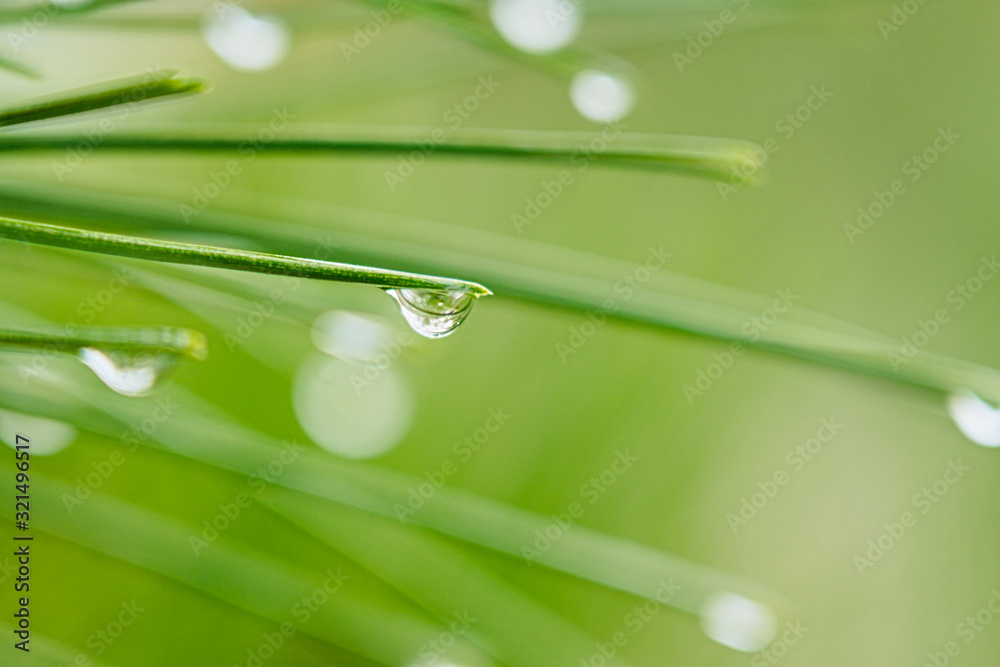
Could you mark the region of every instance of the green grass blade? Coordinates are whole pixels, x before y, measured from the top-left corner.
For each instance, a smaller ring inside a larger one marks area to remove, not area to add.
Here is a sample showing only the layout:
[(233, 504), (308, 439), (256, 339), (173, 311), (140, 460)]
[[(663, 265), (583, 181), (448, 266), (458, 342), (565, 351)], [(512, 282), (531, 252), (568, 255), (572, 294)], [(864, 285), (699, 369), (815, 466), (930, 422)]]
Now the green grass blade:
[[(575, 525), (534, 562), (544, 566), (646, 599), (656, 598), (664, 579), (673, 579), (681, 588), (669, 605), (696, 614), (710, 595), (730, 591), (761, 602), (785, 615), (791, 607), (781, 596), (757, 585), (643, 545)], [(203, 463), (248, 476), (268, 464), (281, 449), (281, 442), (241, 425), (203, 399), (174, 385), (160, 394), (184, 406), (185, 419), (164, 421), (150, 437), (149, 444)], [(524, 551), (552, 521), (548, 517), (445, 486), (437, 490), (435, 501), (409, 519), (411, 523), (523, 561)], [(398, 521), (397, 507), (406, 505), (408, 493), (422, 482), (421, 478), (358, 462), (348, 462), (307, 451), (274, 482), (281, 486)], [(61, 420), (75, 419), (78, 426), (114, 437), (143, 419), (150, 407), (141, 400), (122, 399), (109, 394), (94, 394), (71, 368), (54, 384), (43, 378), (34, 379), (28, 388), (14, 384), (15, 373), (0, 374), (0, 405), (6, 408)]]
[[(412, 528), (405, 528), (381, 518), (357, 514), (297, 493), (274, 489), (262, 501), (281, 516), (371, 571), (425, 609), (444, 621), (456, 610), (468, 609), (475, 622), (470, 628), (471, 633), (480, 637), (503, 664), (545, 667), (555, 664), (570, 664), (591, 657), (597, 641), (559, 615), (548, 609), (465, 553), (441, 539)], [(626, 663), (616, 657), (605, 663), (610, 667), (625, 667)]]
[[(895, 367), (889, 353), (898, 353), (899, 343), (894, 339), (796, 305), (756, 339), (748, 339), (742, 327), (766, 308), (772, 299), (661, 269), (646, 286), (627, 301), (616, 301), (616, 309), (606, 313), (605, 301), (615, 298), (614, 283), (636, 268), (632, 263), (507, 236), (446, 225), (421, 219), (292, 198), (269, 197), (295, 224), (261, 216), (211, 210), (202, 211), (198, 220), (202, 231), (254, 239), (288, 252), (309, 253), (323, 236), (336, 243), (343, 256), (353, 261), (391, 263), (413, 270), (463, 275), (490, 284), (497, 294), (584, 312), (604, 312), (611, 318), (731, 341), (938, 392), (967, 389), (988, 400), (1000, 404), (1000, 370), (923, 350), (905, 364)], [(80, 216), (107, 223), (133, 226), (139, 222), (158, 229), (185, 229), (173, 202), (151, 197), (131, 197), (63, 187), (57, 192), (41, 187), (0, 181), (0, 191), (8, 205)], [(330, 231), (330, 219), (337, 221), (342, 231)], [(440, 240), (432, 247), (425, 242), (429, 237)]]
[[(220, 152), (234, 155), (245, 149), (284, 154), (405, 154), (415, 151), (431, 151), (436, 154), (490, 159), (509, 158), (526, 160), (567, 161), (575, 158), (601, 165), (650, 168), (721, 179), (744, 173), (755, 183), (764, 175), (763, 166), (757, 157), (767, 154), (753, 142), (725, 138), (627, 133), (619, 126), (611, 126), (604, 132), (579, 132), (460, 128), (446, 133), (440, 128), (307, 125), (290, 125), (269, 141), (253, 141), (262, 126), (250, 124), (227, 123), (223, 124), (185, 124), (147, 127), (137, 126), (104, 136), (94, 151), (164, 151), (188, 153)], [(61, 131), (54, 133), (26, 132), (0, 137), (0, 150), (9, 153), (20, 151), (63, 150), (79, 141), (78, 134)]]
[(415, 274), (354, 265), (231, 249), (97, 232), (5, 218), (0, 218), (0, 238), (69, 249), (156, 261), (287, 276), (366, 284), (389, 288), (418, 288), (462, 291), (478, 296), (489, 295), (490, 291), (481, 285), (455, 279)]
[[(253, 548), (222, 535), (196, 556), (187, 541), (195, 530), (176, 519), (120, 499), (97, 490), (70, 515), (65, 509), (62, 498), (74, 496), (73, 485), (38, 471), (32, 471), (32, 502), (41, 509), (35, 512), (32, 528), (146, 569), (239, 608), (279, 624), (295, 620), (292, 610), (297, 601), (311, 595), (323, 587), (324, 577), (278, 557)], [(406, 664), (426, 641), (439, 635), (446, 628), (416, 615), (403, 615), (377, 607), (357, 592), (351, 592), (348, 580), (329, 603), (316, 607), (308, 623), (296, 623), (295, 630), (384, 664)], [(471, 645), (459, 640), (460, 648), (468, 655), (483, 654)], [(14, 475), (14, 464), (5, 461), (0, 466), (5, 475)], [(12, 505), (0, 511), (2, 515), (13, 519)]]
[(184, 355), (194, 359), (203, 360), (207, 355), (206, 339), (200, 332), (188, 329), (168, 327), (149, 327), (135, 328), (113, 327), (82, 327), (74, 325), (70, 326), (28, 330), (0, 329), (0, 347), (8, 347), (28, 349), (56, 349), (63, 352), (74, 353), (84, 348), (116, 349), (149, 354), (162, 352)]
[(62, 92), (56, 95), (28, 100), (0, 109), (0, 127), (4, 127), (40, 121), (133, 103), (140, 103), (160, 97), (171, 96), (204, 91), (205, 82), (198, 79), (175, 79), (176, 70), (151, 71), (146, 74), (117, 79), (86, 87)]

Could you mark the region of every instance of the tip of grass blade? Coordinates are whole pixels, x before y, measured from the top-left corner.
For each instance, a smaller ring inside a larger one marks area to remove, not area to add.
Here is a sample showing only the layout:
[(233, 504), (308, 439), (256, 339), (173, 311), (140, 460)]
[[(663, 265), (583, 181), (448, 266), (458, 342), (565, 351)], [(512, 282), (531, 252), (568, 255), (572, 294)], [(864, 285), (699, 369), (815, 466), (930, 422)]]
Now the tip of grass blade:
[(767, 153), (764, 148), (754, 142), (738, 139), (706, 137), (689, 137), (642, 135), (637, 135), (637, 144), (645, 142), (651, 152), (661, 152), (664, 162), (675, 162), (687, 167), (693, 172), (720, 180), (729, 180), (734, 183), (756, 185), (766, 181), (766, 169)]
[(492, 291), (486, 287), (477, 283), (468, 282), (466, 285), (466, 290), (477, 297), (489, 296), (494, 295)]
[(767, 163), (768, 159), (768, 152), (761, 146), (752, 142), (744, 141), (740, 147), (734, 151), (737, 161), (733, 174), (735, 178), (743, 179), (748, 185), (759, 185), (765, 183), (768, 177)]
[(183, 328), (176, 331), (178, 345), (182, 353), (191, 358), (200, 361), (207, 359), (208, 353), (207, 338), (201, 331)]
[(116, 79), (93, 85), (61, 92), (54, 95), (27, 100), (0, 110), (0, 127), (40, 121), (123, 105), (141, 103), (160, 97), (202, 92), (207, 89), (206, 82), (198, 78), (177, 79), (177, 70), (150, 71), (145, 74)]

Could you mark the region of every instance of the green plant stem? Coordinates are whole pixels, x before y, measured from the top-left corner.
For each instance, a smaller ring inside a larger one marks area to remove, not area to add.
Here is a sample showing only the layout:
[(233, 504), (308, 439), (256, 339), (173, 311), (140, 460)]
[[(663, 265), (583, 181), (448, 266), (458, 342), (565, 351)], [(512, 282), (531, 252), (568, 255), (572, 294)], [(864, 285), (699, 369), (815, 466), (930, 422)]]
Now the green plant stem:
[(0, 329), (0, 346), (35, 349), (52, 349), (73, 354), (84, 348), (115, 349), (149, 353), (164, 352), (178, 354), (201, 360), (206, 359), (206, 341), (204, 335), (197, 331), (182, 328), (158, 327), (125, 328), (121, 327), (82, 327), (75, 325), (66, 325), (62, 327), (24, 330)]
[[(415, 151), (427, 154), (479, 157), (586, 161), (613, 166), (642, 167), (667, 170), (722, 179), (745, 173), (752, 183), (763, 174), (762, 166), (755, 157), (766, 154), (752, 142), (737, 139), (671, 135), (630, 134), (610, 125), (608, 131), (576, 132), (493, 129), (461, 129), (360, 126), (297, 125), (288, 127), (272, 138), (265, 140), (258, 135), (268, 124), (239, 124), (182, 124), (165, 127), (138, 127), (104, 135), (91, 147), (96, 151), (223, 152), (237, 157), (260, 151), (299, 154), (405, 154)], [(64, 150), (80, 143), (79, 133), (24, 132), (0, 136), (0, 150), (7, 154), (15, 151)]]
[(460, 280), (323, 261), (201, 245), (143, 238), (75, 229), (47, 224), (0, 218), (0, 238), (64, 248), (147, 260), (306, 278), (368, 284), (385, 288), (402, 288), (464, 291), (479, 296), (492, 294), (489, 290), (478, 284)]
[(205, 83), (199, 79), (175, 79), (176, 70), (151, 71), (146, 74), (117, 79), (82, 88), (64, 91), (52, 96), (27, 100), (0, 109), (0, 128), (129, 104), (144, 102), (155, 98), (203, 91)]
[[(515, 585), (453, 543), (429, 531), (400, 526), (398, 522), (345, 508), (314, 497), (274, 487), (260, 501), (277, 515), (368, 570), (434, 616), (446, 620), (454, 607), (470, 609), (477, 621), (474, 633), (482, 637), (502, 664), (518, 665), (570, 663), (572, 656), (588, 654), (596, 643), (595, 639)], [(620, 657), (615, 656), (603, 664), (607, 667), (629, 667)], [(455, 582), (450, 588), (440, 587), (441, 580)], [(424, 574), (420, 577), (411, 576), (416, 567)]]
[[(681, 588), (668, 605), (697, 615), (708, 597), (721, 592), (733, 592), (770, 606), (781, 618), (789, 615), (793, 605), (777, 592), (737, 576), (666, 553), (658, 549), (581, 526), (574, 526), (536, 560), (539, 565), (646, 599), (654, 598), (665, 579), (673, 579)], [(145, 444), (247, 477), (268, 463), (283, 446), (279, 441), (239, 424), (210, 403), (181, 387), (173, 387), (170, 395), (186, 408), (186, 419), (164, 422)], [(544, 531), (552, 518), (445, 485), (436, 492), (435, 501), (408, 519), (411, 523), (523, 561), (523, 546), (532, 544), (536, 530)], [(274, 480), (277, 486), (398, 521), (396, 505), (405, 506), (409, 492), (423, 479), (369, 464), (303, 452), (296, 466)], [(0, 406), (64, 421), (68, 419), (81, 428), (112, 435), (143, 417), (144, 405), (135, 401), (119, 401), (92, 394), (72, 376), (63, 376), (56, 400), (48, 388), (37, 387), (37, 396), (0, 390)], [(0, 389), (14, 382), (0, 374)]]
[[(272, 195), (268, 198), (288, 218), (302, 222), (275, 224), (265, 210), (256, 215), (208, 210), (199, 215), (200, 230), (253, 239), (290, 252), (309, 252), (321, 235), (334, 242), (344, 257), (363, 262), (392, 262), (410, 269), (462, 274), (491, 285), (498, 294), (585, 312), (605, 313), (607, 317), (731, 341), (938, 392), (967, 389), (992, 402), (1000, 404), (1000, 370), (924, 350), (904, 364), (894, 364), (888, 354), (900, 352), (897, 340), (796, 305), (770, 328), (752, 340), (743, 333), (743, 327), (770, 305), (772, 299), (661, 269), (653, 281), (627, 301), (615, 301), (615, 309), (607, 310), (604, 303), (615, 297), (614, 282), (635, 269), (634, 264), (544, 244), (402, 216)], [(132, 227), (139, 222), (155, 229), (184, 229), (174, 203), (153, 197), (131, 197), (64, 187), (58, 191), (27, 183), (0, 180), (0, 193), (7, 204), (28, 211), (39, 210)], [(447, 239), (447, 244), (427, 245), (426, 238)], [(337, 220), (341, 229), (331, 232), (329, 220)]]
[[(322, 588), (323, 575), (223, 534), (211, 546), (195, 555), (188, 546), (192, 533), (191, 526), (171, 516), (125, 501), (99, 489), (72, 516), (63, 510), (63, 499), (73, 495), (73, 485), (49, 473), (33, 472), (32, 500), (48, 510), (32, 526), (51, 539), (61, 539), (160, 575), (245, 612), (267, 619), (277, 626), (290, 620), (290, 609)], [(313, 606), (312, 622), (295, 627), (301, 634), (349, 650), (375, 664), (406, 665), (427, 638), (438, 636), (448, 627), (422, 615), (402, 613), (379, 604), (348, 581), (332, 603)], [(460, 638), (455, 647), (484, 665), (485, 651)], [(370, 641), (371, 627), (380, 629), (380, 641)], [(0, 509), (0, 515), (13, 520), (13, 509)], [(12, 475), (12, 464), (0, 464), (3, 474)]]

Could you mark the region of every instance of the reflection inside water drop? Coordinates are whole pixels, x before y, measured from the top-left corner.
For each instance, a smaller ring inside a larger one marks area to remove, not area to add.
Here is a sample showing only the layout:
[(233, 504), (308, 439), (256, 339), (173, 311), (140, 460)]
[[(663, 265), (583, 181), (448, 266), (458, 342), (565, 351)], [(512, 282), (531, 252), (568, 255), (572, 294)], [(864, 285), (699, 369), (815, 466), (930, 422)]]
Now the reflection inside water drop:
[(87, 347), (79, 349), (78, 358), (87, 366), (110, 388), (118, 393), (128, 396), (141, 396), (149, 392), (160, 377), (176, 364), (178, 356), (169, 352), (147, 353), (137, 353), (118, 349), (105, 351), (95, 348)]
[(949, 414), (959, 429), (964, 435), (977, 444), (988, 447), (1000, 447), (1000, 411), (984, 401), (971, 392), (966, 391), (954, 394), (948, 398), (947, 406)]
[(429, 338), (440, 338), (448, 335), (461, 325), (471, 311), (477, 296), (469, 292), (460, 290), (408, 289), (410, 288), (385, 290), (398, 302), (402, 314), (410, 326), (419, 334)]
[(723, 645), (740, 651), (751, 652), (760, 651), (772, 642), (777, 631), (777, 621), (771, 609), (763, 604), (731, 592), (722, 592), (714, 595), (706, 601), (701, 611), (701, 621), (702, 629), (709, 638)]

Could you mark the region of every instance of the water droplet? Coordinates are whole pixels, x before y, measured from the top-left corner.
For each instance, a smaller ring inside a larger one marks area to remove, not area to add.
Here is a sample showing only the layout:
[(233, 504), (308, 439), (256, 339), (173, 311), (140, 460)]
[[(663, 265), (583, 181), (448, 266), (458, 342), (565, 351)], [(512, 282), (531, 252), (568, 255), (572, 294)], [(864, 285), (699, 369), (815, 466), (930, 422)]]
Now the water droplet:
[(622, 76), (597, 70), (583, 70), (573, 78), (570, 87), (570, 96), (575, 109), (584, 117), (591, 121), (605, 123), (621, 119), (632, 110), (635, 100), (635, 94), (632, 84)]
[(77, 432), (75, 428), (63, 422), (42, 417), (5, 410), (0, 410), (0, 438), (13, 449), (18, 443), (16, 435), (21, 434), (30, 438), (30, 452), (32, 456), (44, 456), (53, 455), (63, 450), (73, 442), (77, 436)]
[(390, 346), (393, 330), (380, 319), (364, 314), (338, 310), (331, 310), (321, 314), (314, 320), (311, 330), (312, 341), (319, 350), (330, 355), (353, 363), (362, 364), (370, 363), (383, 351), (385, 346)]
[(302, 428), (312, 441), (329, 452), (352, 459), (366, 459), (379, 456), (393, 449), (409, 430), (414, 410), (411, 390), (393, 367), (380, 368), (373, 365), (364, 368), (316, 353), (304, 362), (296, 375), (292, 391), (293, 410)]
[(475, 294), (462, 290), (408, 289), (387, 289), (386, 291), (398, 302), (402, 314), (410, 326), (419, 334), (429, 338), (441, 338), (453, 332), (468, 316), (477, 297)]
[(503, 39), (516, 48), (528, 53), (537, 54), (551, 53), (562, 48), (571, 42), (578, 34), (581, 24), (581, 13), (577, 3), (566, 0), (494, 0), (490, 3), (489, 12), (492, 23)]
[(78, 358), (87, 366), (110, 388), (118, 393), (128, 396), (141, 396), (147, 394), (161, 377), (174, 366), (179, 359), (178, 355), (169, 352), (139, 353), (121, 349), (103, 350), (88, 347), (79, 349)]
[(273, 68), (285, 58), (289, 48), (290, 36), (286, 25), (278, 19), (270, 17), (257, 17), (231, 3), (216, 3), (206, 11), (202, 25), (202, 34), (207, 44), (217, 56), (234, 69), (246, 71), (260, 71)]
[(949, 396), (947, 403), (947, 407), (949, 414), (959, 429), (964, 435), (977, 444), (988, 447), (1000, 447), (1000, 411), (981, 399), (972, 392), (965, 391)]
[(772, 610), (763, 604), (731, 592), (717, 593), (707, 600), (701, 611), (701, 621), (702, 629), (709, 638), (727, 647), (746, 652), (755, 652), (763, 649), (774, 640), (777, 630), (777, 621)]

